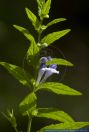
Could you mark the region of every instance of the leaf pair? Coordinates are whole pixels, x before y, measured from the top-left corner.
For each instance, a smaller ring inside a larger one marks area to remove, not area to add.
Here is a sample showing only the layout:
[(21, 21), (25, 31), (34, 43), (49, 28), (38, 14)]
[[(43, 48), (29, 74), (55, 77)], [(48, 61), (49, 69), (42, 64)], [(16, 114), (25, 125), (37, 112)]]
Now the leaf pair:
[[(36, 87), (36, 91), (41, 90), (46, 90), (57, 94), (70, 95), (81, 95), (81, 93), (73, 89), (68, 86), (61, 83), (49, 82), (45, 83), (39, 84), (37, 88)], [(12, 74), (18, 81), (24, 85), (29, 87), (32, 86), (32, 81), (33, 79), (31, 75), (28, 76), (28, 75), (25, 70), (24, 70), (18, 66), (14, 65), (4, 62), (0, 62), (0, 64), (8, 70), (10, 74)]]
[(48, 16), (51, 5), (51, 0), (47, 0), (45, 3), (45, 0), (37, 0), (38, 6), (38, 14), (40, 17), (40, 19), (46, 18), (50, 17)]

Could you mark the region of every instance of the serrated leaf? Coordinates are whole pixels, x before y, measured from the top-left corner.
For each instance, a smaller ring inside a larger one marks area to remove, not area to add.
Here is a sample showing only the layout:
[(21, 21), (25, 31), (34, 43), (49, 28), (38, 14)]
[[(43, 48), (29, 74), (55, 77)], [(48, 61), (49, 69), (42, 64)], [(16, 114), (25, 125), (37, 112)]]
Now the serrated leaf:
[(46, 64), (47, 65), (55, 64), (60, 65), (68, 66), (72, 66), (74, 65), (70, 62), (64, 59), (58, 58), (52, 58), (52, 60), (47, 61)]
[(59, 39), (65, 35), (70, 32), (70, 29), (66, 29), (66, 30), (59, 31), (51, 33), (44, 37), (41, 41), (42, 45), (44, 43), (47, 43), (49, 45), (55, 41)]
[(43, 7), (42, 11), (42, 15), (45, 16), (49, 14), (49, 12), (51, 5), (51, 0), (47, 0)]
[(30, 41), (36, 40), (34, 38), (27, 29), (17, 25), (13, 25), (13, 27), (17, 29), (18, 31), (22, 32), (25, 37)]
[(33, 110), (35, 110), (37, 105), (36, 102), (37, 99), (35, 93), (31, 92), (33, 93), (28, 94), (25, 98), (19, 105), (20, 111), (21, 111), (23, 115), (27, 115), (31, 114)]
[(39, 130), (39, 132), (44, 132), (44, 130), (59, 130), (57, 129), (62, 130), (64, 130), (62, 129), (67, 130), (77, 130), (84, 127), (89, 125), (89, 122), (70, 122), (68, 123), (67, 121), (66, 123), (54, 124), (47, 126)]
[(63, 111), (59, 111), (58, 109), (52, 108), (40, 108), (36, 111), (38, 111), (36, 115), (34, 116), (39, 117), (43, 117), (55, 120), (62, 122), (74, 122), (74, 121), (68, 114)]
[(39, 21), (36, 16), (36, 15), (31, 12), (28, 8), (25, 8), (26, 12), (27, 15), (29, 19), (32, 23), (32, 24), (36, 30), (38, 29), (39, 25)]
[(48, 27), (54, 25), (52, 24), (56, 24), (63, 21), (68, 20), (65, 18), (58, 18), (56, 19), (55, 19), (50, 22), (46, 25)]
[(49, 82), (45, 83), (39, 84), (37, 89), (36, 90), (36, 91), (41, 90), (46, 90), (50, 92), (57, 93), (55, 94), (69, 95), (82, 95), (82, 93), (80, 93), (80, 92), (73, 89), (68, 86), (61, 83)]
[[(30, 81), (29, 81), (31, 78), (28, 78), (28, 76), (26, 72), (25, 71), (25, 70), (18, 66), (14, 65), (4, 62), (0, 62), (1, 65), (8, 70), (10, 74), (14, 76), (20, 83), (26, 86), (30, 86)], [(29, 76), (30, 77), (30, 74)]]

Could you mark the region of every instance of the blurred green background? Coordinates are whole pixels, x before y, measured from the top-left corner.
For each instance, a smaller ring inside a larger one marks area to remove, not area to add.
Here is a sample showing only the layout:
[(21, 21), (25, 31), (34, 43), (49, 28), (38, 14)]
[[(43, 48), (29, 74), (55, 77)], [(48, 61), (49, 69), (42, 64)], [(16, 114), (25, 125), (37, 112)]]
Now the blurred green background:
[[(48, 49), (46, 49), (46, 53), (42, 52), (46, 55), (49, 50), (53, 56), (59, 57), (61, 55), (61, 51), (62, 51), (66, 58), (70, 61), (76, 65), (72, 68), (67, 68), (65, 75), (64, 76), (65, 66), (64, 68), (58, 67), (60, 71), (60, 73), (59, 77), (53, 76), (52, 79), (66, 84), (84, 93), (84, 95), (79, 97), (73, 96), (58, 96), (54, 94), (45, 92), (46, 91), (40, 92), (38, 94), (38, 105), (41, 107), (57, 107), (62, 110), (63, 110), (68, 113), (77, 121), (89, 121), (89, 1), (87, 0), (73, 0), (75, 1), (67, 0), (68, 1), (62, 0), (52, 0), (52, 6), (50, 12), (50, 19), (46, 20), (45, 23), (46, 23), (53, 19), (61, 17), (67, 18), (68, 20), (66, 21), (49, 28), (46, 32), (46, 34), (50, 32), (56, 31), (68, 28), (71, 28), (72, 31), (67, 35), (63, 38), (55, 42), (55, 46), (56, 48), (51, 47)], [(21, 66), (29, 44), (28, 40), (19, 32), (15, 30), (12, 26), (14, 24), (22, 26), (28, 28), (32, 34), (36, 37), (37, 37), (37, 35), (32, 26), (26, 15), (24, 8), (27, 7), (31, 10), (36, 14), (37, 14), (37, 7), (36, 0), (0, 0), (0, 61), (4, 61)], [(0, 112), (4, 112), (9, 108), (14, 108), (15, 113), (17, 118), (17, 122), (19, 123), (19, 128), (22, 128), (24, 132), (26, 131), (27, 123), (27, 118), (21, 116), (19, 112), (18, 107), (19, 102), (23, 99), (28, 92), (28, 88), (24, 87), (15, 80), (4, 68), (0, 66)], [(32, 128), (32, 132), (34, 132), (38, 129), (47, 124), (49, 124), (53, 122), (50, 120), (35, 118), (34, 120), (33, 118)], [(14, 131), (7, 120), (3, 117), (1, 113), (0, 114), (0, 132), (8, 132), (6, 131), (12, 132)]]

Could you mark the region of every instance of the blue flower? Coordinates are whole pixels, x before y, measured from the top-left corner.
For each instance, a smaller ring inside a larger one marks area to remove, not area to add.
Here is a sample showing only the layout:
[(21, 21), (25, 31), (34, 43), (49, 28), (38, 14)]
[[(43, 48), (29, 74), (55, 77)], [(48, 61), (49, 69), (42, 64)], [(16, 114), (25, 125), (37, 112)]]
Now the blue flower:
[(46, 62), (50, 60), (51, 60), (53, 59), (49, 56), (47, 57), (42, 57), (40, 60), (40, 68), (38, 73), (37, 82), (38, 83), (42, 83), (46, 81), (48, 77), (49, 77), (53, 74), (59, 74), (59, 71), (55, 70), (57, 69), (57, 65), (56, 64), (52, 64), (48, 67), (46, 66)]

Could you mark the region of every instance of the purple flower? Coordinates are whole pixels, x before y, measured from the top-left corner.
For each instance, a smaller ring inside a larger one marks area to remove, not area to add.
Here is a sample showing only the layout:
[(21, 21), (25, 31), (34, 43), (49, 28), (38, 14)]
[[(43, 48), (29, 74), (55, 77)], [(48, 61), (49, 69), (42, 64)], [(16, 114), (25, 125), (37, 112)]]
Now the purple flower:
[(47, 57), (42, 57), (40, 60), (40, 68), (38, 73), (37, 82), (38, 83), (42, 83), (46, 81), (48, 77), (49, 77), (53, 74), (59, 74), (59, 71), (55, 70), (57, 69), (57, 65), (56, 64), (52, 64), (48, 67), (46, 66), (46, 62), (50, 60), (51, 60), (53, 59), (49, 56)]

